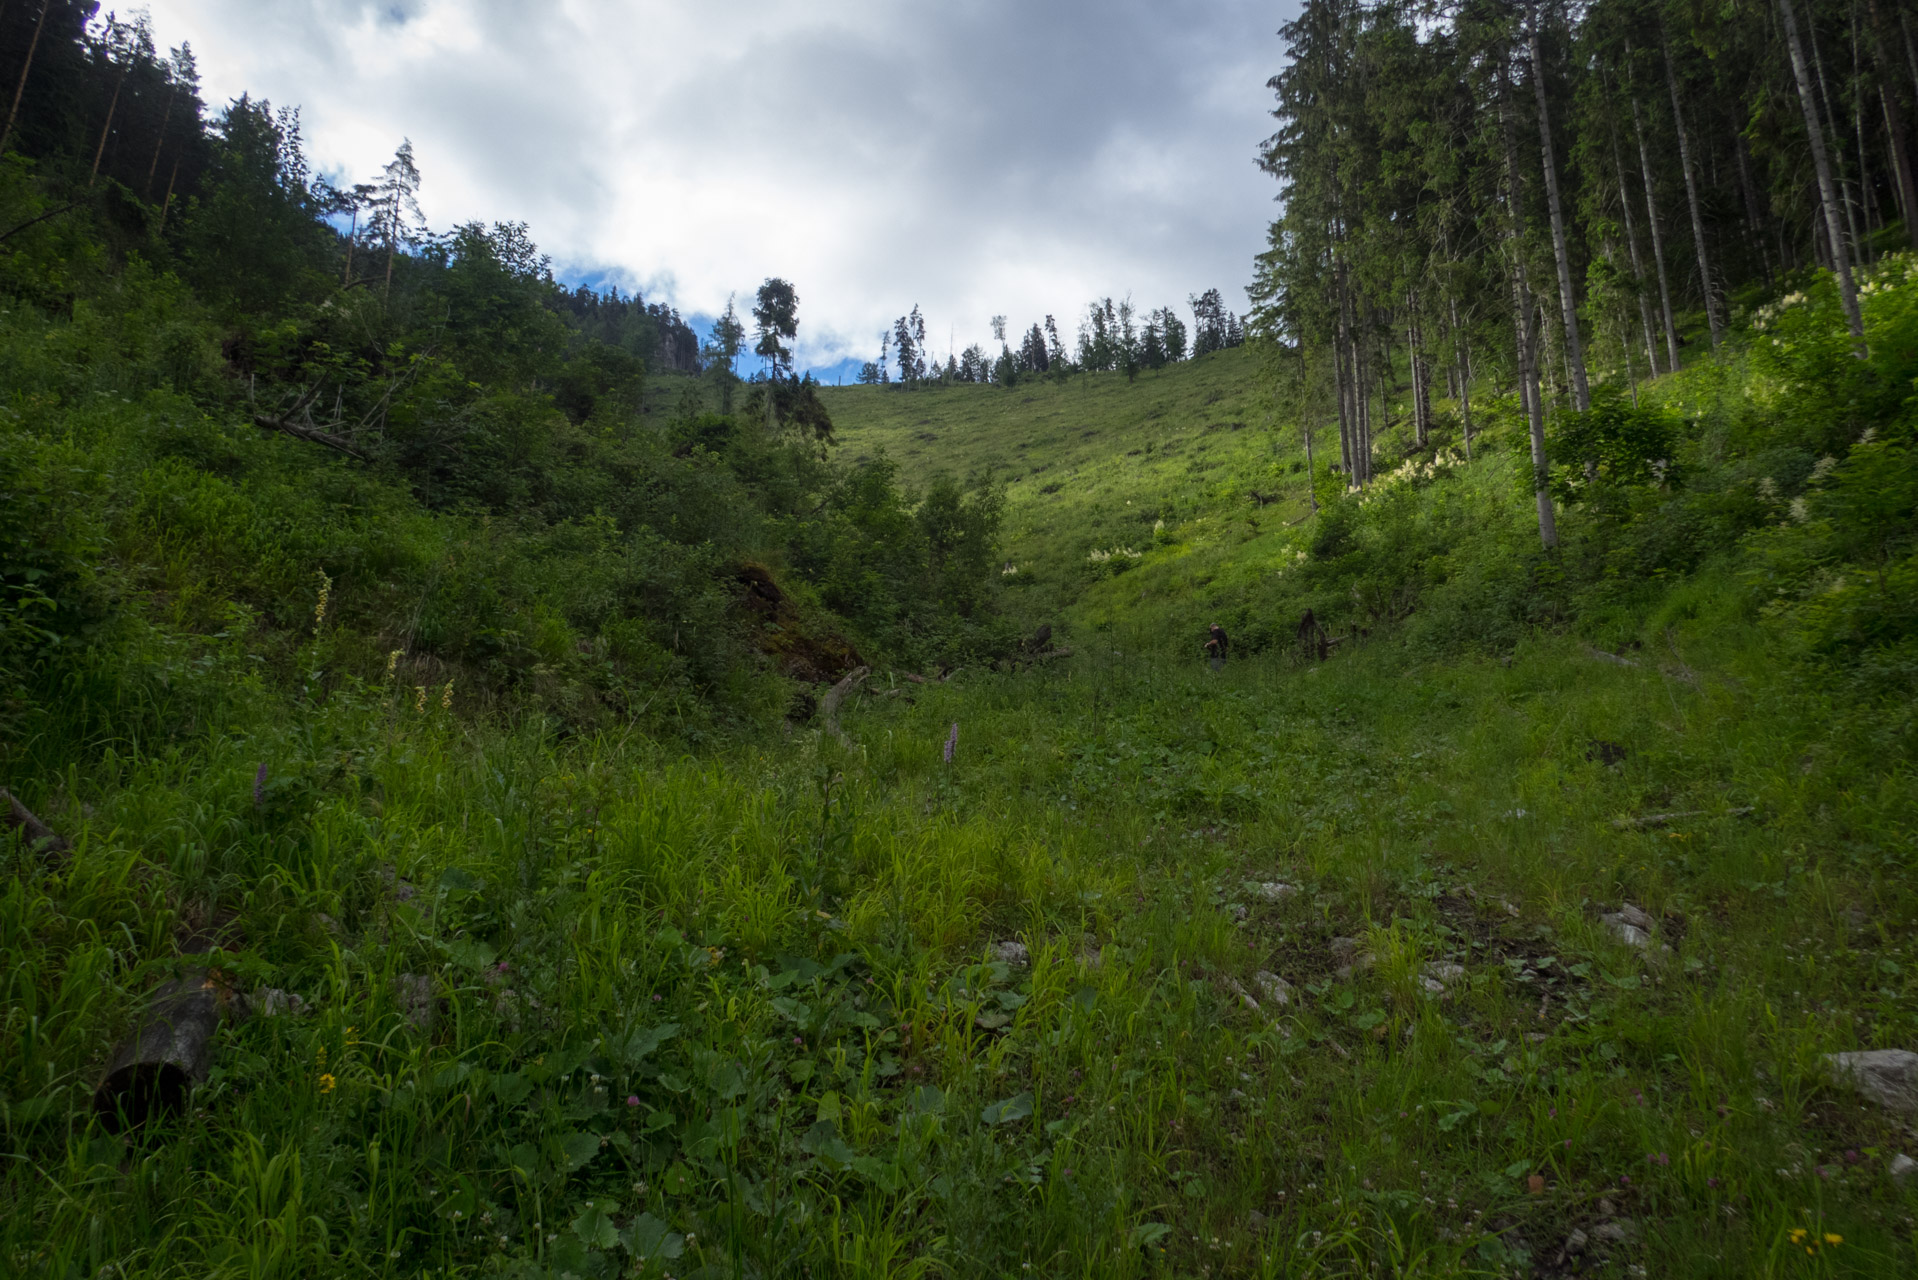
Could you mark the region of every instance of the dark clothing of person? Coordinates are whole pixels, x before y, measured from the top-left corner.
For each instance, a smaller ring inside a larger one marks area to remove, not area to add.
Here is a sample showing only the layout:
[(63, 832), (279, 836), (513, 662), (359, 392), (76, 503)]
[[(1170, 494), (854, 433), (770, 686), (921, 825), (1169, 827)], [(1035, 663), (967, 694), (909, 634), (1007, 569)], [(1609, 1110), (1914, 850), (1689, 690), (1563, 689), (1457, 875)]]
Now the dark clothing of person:
[(1209, 659), (1224, 661), (1227, 656), (1229, 645), (1228, 638), (1222, 628), (1215, 625), (1210, 628), (1210, 637), (1204, 647), (1206, 655)]

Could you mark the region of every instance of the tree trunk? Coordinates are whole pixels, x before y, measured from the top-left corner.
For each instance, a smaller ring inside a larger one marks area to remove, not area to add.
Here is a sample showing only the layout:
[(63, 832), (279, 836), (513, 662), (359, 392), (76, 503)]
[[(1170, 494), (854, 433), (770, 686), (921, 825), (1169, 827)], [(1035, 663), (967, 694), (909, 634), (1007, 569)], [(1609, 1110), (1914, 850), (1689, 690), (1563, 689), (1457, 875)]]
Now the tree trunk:
[(1898, 12), (1913, 87), (1914, 101), (1918, 103), (1918, 42), (1914, 41), (1906, 12), (1901, 7)]
[(1315, 472), (1313, 453), (1313, 437), (1309, 388), (1309, 369), (1302, 325), (1295, 325), (1295, 335), (1298, 345), (1300, 369), (1299, 400), (1301, 411), (1301, 427), (1307, 462), (1309, 511), (1315, 513), (1320, 509), (1316, 497)]
[(1645, 189), (1649, 227), (1660, 291), (1663, 323), (1669, 360), (1669, 371), (1676, 372), (1680, 365), (1679, 348), (1672, 305), (1668, 271), (1662, 237), (1661, 225), (1656, 208), (1650, 152), (1637, 102), (1628, 85), (1628, 97), (1631, 101), (1635, 132), (1640, 154), (1642, 177)]
[(110, 99), (109, 109), (96, 152), (90, 175), (89, 186), (94, 185), (111, 131), (114, 117), (117, 110), (117, 102), (124, 84), (127, 72), (124, 68), (115, 83), (115, 87)]
[(1554, 153), (1538, 10), (1536, 6), (1531, 11), (1530, 50), (1538, 112), (1541, 153), (1558, 280), (1565, 352), (1574, 408), (1582, 412), (1590, 408), (1590, 393), (1578, 319)]
[(4, 151), (17, 119), (17, 115), (45, 21), (54, 0), (43, 0), (40, 16), (36, 23), (19, 79), (8, 118), (4, 130), (0, 130), (0, 153)]
[(1687, 194), (1710, 337), (1715, 352), (1721, 343), (1721, 325), (1716, 298), (1714, 281), (1710, 267), (1697, 181), (1691, 157), (1688, 137), (1669, 39), (1661, 15), (1661, 35), (1667, 81), (1671, 99), (1680, 158)]
[(1511, 117), (1509, 83), (1500, 75), (1500, 110), (1506, 163), (1509, 205), (1508, 241), (1510, 257), (1510, 277), (1513, 294), (1518, 372), (1522, 398), (1527, 410), (1534, 478), (1534, 487), (1541, 542), (1548, 551), (1557, 544), (1555, 513), (1548, 483), (1549, 466), (1545, 448), (1543, 413), (1535, 369), (1531, 321), (1531, 302), (1523, 263), (1523, 217), (1516, 142)]
[[(1879, 0), (1867, 0), (1868, 12), (1873, 25), (1874, 55), (1881, 74), (1880, 95), (1886, 120), (1888, 140), (1907, 238), (1914, 249), (1918, 249), (1918, 179), (1914, 178), (1912, 161), (1903, 117), (1897, 94), (1892, 88), (1895, 68), (1890, 51), (1891, 37)], [(1918, 75), (1914, 76), (1914, 89), (1918, 92)]]
[(170, 174), (169, 183), (164, 201), (158, 230), (163, 232), (165, 226), (176, 181), (180, 162), (177, 158)]
[(1468, 464), (1472, 459), (1472, 432), (1470, 394), (1471, 388), (1471, 366), (1469, 350), (1469, 336), (1461, 326), (1455, 298), (1447, 298), (1454, 337), (1454, 345), (1459, 367), (1458, 374), (1461, 408), (1463, 441)]
[(1615, 126), (1608, 118), (1611, 146), (1620, 196), (1620, 201), (1629, 259), (1634, 279), (1634, 288), (1651, 375), (1655, 377), (1659, 373), (1650, 301), (1645, 290), (1645, 274), (1636, 234), (1635, 222)]
[(1748, 223), (1752, 236), (1752, 243), (1758, 247), (1768, 289), (1772, 281), (1772, 270), (1763, 239), (1763, 222), (1755, 187), (1751, 176), (1748, 151), (1743, 134), (1733, 130), (1733, 151)]
[(177, 96), (177, 85), (170, 85), (162, 123), (156, 141), (142, 197), (150, 201), (151, 188), (157, 174), (157, 166), (162, 153), (170, 120), (171, 111)]
[(1863, 330), (1855, 286), (1851, 272), (1830, 161), (1826, 149), (1809, 70), (1800, 38), (1791, 0), (1777, 0), (1810, 142), (1824, 216), (1824, 226), (1842, 302), (1853, 339), (1863, 340)]
[[(1883, 228), (1883, 218), (1869, 170), (1868, 161), (1869, 150), (1864, 126), (1861, 36), (1855, 5), (1851, 12), (1853, 111), (1857, 155), (1858, 183), (1861, 204), (1860, 215), (1869, 231), (1875, 232)], [(1860, 242), (1860, 252), (1868, 258), (1872, 255), (1870, 236)]]
[(1858, 205), (1845, 174), (1839, 139), (1843, 136), (1836, 123), (1834, 98), (1830, 91), (1814, 27), (1808, 22), (1803, 36), (1810, 49), (1811, 64), (1817, 83), (1817, 98), (1822, 104), (1826, 134), (1826, 144), (1830, 150), (1836, 187), (1850, 237), (1848, 243), (1848, 260), (1856, 264), (1861, 254), (1863, 243), (1857, 218)]

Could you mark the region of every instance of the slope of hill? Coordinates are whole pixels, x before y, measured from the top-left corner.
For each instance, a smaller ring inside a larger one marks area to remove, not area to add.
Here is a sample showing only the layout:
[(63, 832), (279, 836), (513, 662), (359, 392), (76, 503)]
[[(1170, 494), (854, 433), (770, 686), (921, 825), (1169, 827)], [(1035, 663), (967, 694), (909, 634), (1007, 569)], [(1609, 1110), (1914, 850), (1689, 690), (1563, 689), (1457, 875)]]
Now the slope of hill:
[[(825, 458), (805, 414), (711, 413), (697, 382), (654, 377), (644, 414), (635, 352), (593, 336), (616, 312), (561, 302), (518, 228), (469, 229), (397, 270), (393, 294), (342, 287), (347, 246), (320, 222), (274, 121), (238, 103), (209, 147), (204, 203), (170, 222), (112, 182), (72, 204), (90, 157), (0, 168), (0, 670), (0, 1271), (7, 1275), (653, 1277), (1899, 1275), (1918, 1272), (1905, 1071), (1918, 1044), (1918, 907), (1909, 891), (1917, 817), (1918, 261), (1889, 255), (1865, 272), (1862, 351), (1827, 276), (1803, 272), (1714, 358), (1552, 425), (1559, 547), (1541, 548), (1525, 436), (1511, 401), (1485, 397), (1469, 460), (1441, 422), (1423, 451), (1388, 432), (1373, 485), (1307, 513), (1295, 394), (1247, 348), (1144, 376), (1003, 387), (826, 391), (844, 443)], [(879, 672), (815, 703), (771, 658), (819, 622), (859, 629)], [(1004, 609), (1057, 625), (1075, 654), (1023, 670), (992, 665)], [(965, 500), (940, 472), (1004, 495), (1006, 547), (991, 545), (992, 494)], [(1223, 671), (1194, 654), (1215, 617), (1238, 641)], [(975, 656), (947, 681), (908, 677), (965, 645)], [(1827, 1055), (1878, 1049), (1876, 1077)]]
[(1174, 530), (1205, 518), (1245, 516), (1250, 528), (1276, 529), (1305, 511), (1302, 455), (1276, 434), (1273, 398), (1258, 376), (1259, 354), (1252, 348), (1235, 348), (1139, 375), (1133, 382), (1112, 373), (1001, 386), (959, 385), (908, 391), (892, 387), (830, 388), (823, 393), (845, 451), (856, 457), (887, 457), (909, 484), (944, 473), (974, 485), (994, 484), (1005, 499), (1004, 560), (1012, 571), (1001, 576), (1008, 604), (1029, 622), (1056, 621), (1090, 581), (1109, 572), (1114, 554), (1122, 567)]

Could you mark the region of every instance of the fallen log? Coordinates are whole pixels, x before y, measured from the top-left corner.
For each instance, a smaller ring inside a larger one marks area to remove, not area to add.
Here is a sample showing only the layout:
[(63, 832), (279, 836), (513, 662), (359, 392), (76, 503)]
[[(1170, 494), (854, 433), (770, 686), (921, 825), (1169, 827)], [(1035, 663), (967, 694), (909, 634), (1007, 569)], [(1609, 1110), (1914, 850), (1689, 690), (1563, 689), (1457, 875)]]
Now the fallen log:
[(846, 675), (827, 692), (821, 700), (819, 714), (825, 728), (844, 741), (845, 735), (838, 723), (838, 713), (843, 700), (870, 675), (870, 667), (862, 665)]
[[(1614, 819), (1614, 826), (1621, 830), (1651, 828), (1665, 825), (1675, 821), (1694, 818), (1719, 816), (1719, 811), (1707, 810), (1694, 810), (1654, 814)], [(1753, 807), (1747, 806), (1724, 811), (1723, 816), (1734, 817), (1748, 816), (1756, 811)]]
[(210, 1069), (213, 1038), (223, 1020), (246, 1016), (246, 1003), (218, 970), (195, 968), (158, 989), (136, 1029), (118, 1046), (94, 1095), (95, 1111), (109, 1131), (136, 1128), (163, 1114), (183, 1112), (191, 1087), (204, 1082)]
[(0, 819), (19, 832), (29, 848), (44, 854), (58, 854), (70, 851), (71, 843), (54, 831), (6, 789), (0, 787), (0, 797), (5, 803), (5, 812)]

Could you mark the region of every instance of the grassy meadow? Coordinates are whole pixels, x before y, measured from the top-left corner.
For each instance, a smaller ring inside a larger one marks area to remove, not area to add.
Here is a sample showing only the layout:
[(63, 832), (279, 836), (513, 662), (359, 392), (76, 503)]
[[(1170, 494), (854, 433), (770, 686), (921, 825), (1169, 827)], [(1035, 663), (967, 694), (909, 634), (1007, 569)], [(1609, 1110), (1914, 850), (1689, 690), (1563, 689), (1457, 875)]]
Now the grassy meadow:
[[(827, 390), (844, 456), (891, 457), (911, 485), (943, 472), (1000, 485), (1006, 504), (1002, 606), (1028, 625), (1050, 620), (1074, 655), (1023, 670), (976, 664), (929, 684), (883, 665), (839, 716), (689, 741), (598, 729), (368, 663), (378, 610), (268, 630), (241, 615), (190, 645), (154, 624), (171, 673), (153, 705), (88, 713), (168, 726), (150, 737), (46, 736), (7, 757), (6, 784), (74, 848), (0, 845), (5, 1052), (0, 1054), (0, 1269), (23, 1276), (1003, 1277), (1313, 1276), (1897, 1276), (1918, 1267), (1917, 1187), (1890, 1170), (1918, 1141), (1907, 1119), (1833, 1080), (1825, 1053), (1918, 1045), (1911, 704), (1892, 610), (1910, 565), (1901, 533), (1859, 550), (1840, 535), (1908, 523), (1908, 422), (1792, 453), (1759, 426), (1819, 417), (1808, 373), (1743, 355), (1686, 370), (1645, 395), (1683, 427), (1690, 484), (1587, 491), (1567, 506), (1561, 554), (1534, 551), (1513, 416), (1494, 404), (1470, 466), (1446, 443), (1307, 521), (1301, 455), (1247, 349), (1152, 375), (1016, 387)], [(233, 1007), (186, 1108), (128, 1131), (92, 1101), (106, 1059), (165, 979), (204, 972)], [(220, 582), (191, 575), (197, 535), (154, 519), (100, 527), (93, 556), (175, 566), (157, 604), (199, 591), (192, 618), (219, 617)], [(76, 388), (94, 449), (175, 429), (176, 401)], [(1308, 603), (1351, 640), (1312, 663), (1287, 638)], [(1823, 365), (1830, 300), (1778, 319)], [(1215, 612), (1244, 644), (1222, 672), (1195, 651)], [(1918, 289), (1887, 272), (1874, 324), (1905, 323)]]
[[(1089, 554), (1144, 553), (1169, 526), (1206, 520), (1244, 521), (1249, 529), (1275, 529), (1306, 514), (1302, 453), (1280, 442), (1272, 392), (1259, 376), (1260, 353), (1241, 346), (1135, 377), (1077, 374), (1063, 381), (1031, 380), (1010, 386), (956, 384), (904, 391), (893, 386), (824, 389), (844, 452), (856, 458), (885, 456), (907, 479), (922, 482), (942, 472), (972, 484), (993, 484), (1005, 498), (1004, 560), (1015, 571), (1004, 576), (1008, 606), (1034, 623), (1051, 620), (1076, 600), (1088, 576)], [(1254, 507), (1252, 489), (1272, 500)]]

